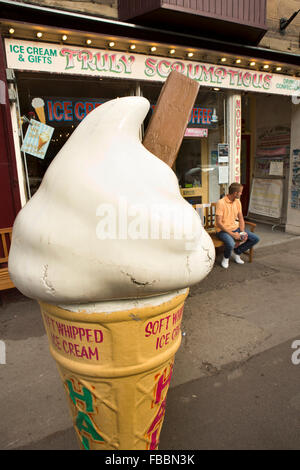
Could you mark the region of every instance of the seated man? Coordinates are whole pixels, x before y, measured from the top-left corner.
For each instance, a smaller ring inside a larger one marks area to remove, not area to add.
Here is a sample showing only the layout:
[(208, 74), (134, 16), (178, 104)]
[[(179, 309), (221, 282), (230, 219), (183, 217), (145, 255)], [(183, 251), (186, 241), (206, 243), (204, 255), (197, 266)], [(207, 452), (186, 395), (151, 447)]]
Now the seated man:
[[(240, 199), (243, 189), (242, 185), (238, 183), (232, 183), (229, 188), (229, 193), (217, 202), (216, 211), (216, 217), (217, 235), (220, 240), (224, 242), (224, 256), (221, 265), (224, 268), (228, 268), (230, 255), (232, 256), (235, 262), (239, 264), (244, 264), (244, 261), (240, 257), (241, 253), (247, 251), (259, 241), (259, 237), (255, 234), (249, 231), (245, 230), (245, 226)], [(241, 239), (240, 232), (246, 232), (245, 238)]]

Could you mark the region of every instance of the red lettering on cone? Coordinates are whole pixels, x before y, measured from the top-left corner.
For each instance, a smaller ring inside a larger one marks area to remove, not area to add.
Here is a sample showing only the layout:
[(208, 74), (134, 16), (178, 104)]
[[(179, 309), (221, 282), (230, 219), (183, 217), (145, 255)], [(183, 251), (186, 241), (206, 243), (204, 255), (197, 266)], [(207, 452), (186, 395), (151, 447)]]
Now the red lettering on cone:
[(170, 372), (167, 378), (165, 380), (165, 376), (166, 368), (164, 372), (160, 377), (157, 385), (156, 392), (156, 397), (155, 402), (156, 404), (160, 402), (161, 400), (162, 392), (164, 389), (165, 388), (169, 386), (171, 380), (173, 369), (173, 365), (171, 364), (170, 368)]
[[(158, 444), (158, 432), (160, 429), (165, 413), (166, 403), (166, 399), (164, 399), (155, 418), (150, 427), (147, 434), (152, 433), (151, 435), (150, 450), (154, 450), (157, 448)], [(152, 432), (154, 428), (155, 428), (154, 432)]]
[[(169, 375), (166, 377), (167, 369), (164, 369), (164, 371), (159, 377), (156, 387), (154, 404), (159, 406), (158, 410), (149, 428), (146, 433), (146, 436), (148, 436), (150, 441), (150, 450), (155, 450), (158, 446), (158, 439), (164, 416), (165, 412), (166, 404), (166, 396), (169, 385), (171, 380), (173, 369), (173, 365), (171, 362), (170, 367)], [(163, 397), (163, 392), (165, 392)]]

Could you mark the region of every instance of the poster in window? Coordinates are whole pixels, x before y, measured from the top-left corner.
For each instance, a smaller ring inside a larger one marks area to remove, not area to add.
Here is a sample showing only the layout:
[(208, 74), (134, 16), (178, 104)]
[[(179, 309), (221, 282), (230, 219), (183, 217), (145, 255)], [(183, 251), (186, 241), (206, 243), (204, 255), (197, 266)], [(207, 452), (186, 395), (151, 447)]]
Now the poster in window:
[(271, 161), (270, 164), (269, 171), (269, 175), (276, 176), (283, 176), (283, 161)]
[(291, 195), (291, 208), (300, 210), (300, 149), (295, 149), (294, 151), (293, 149), (292, 168), (292, 174)]
[(22, 145), (21, 150), (22, 151), (38, 158), (44, 159), (54, 130), (54, 128), (33, 119), (31, 119)]
[(221, 163), (227, 163), (229, 159), (229, 144), (218, 144), (218, 162)]

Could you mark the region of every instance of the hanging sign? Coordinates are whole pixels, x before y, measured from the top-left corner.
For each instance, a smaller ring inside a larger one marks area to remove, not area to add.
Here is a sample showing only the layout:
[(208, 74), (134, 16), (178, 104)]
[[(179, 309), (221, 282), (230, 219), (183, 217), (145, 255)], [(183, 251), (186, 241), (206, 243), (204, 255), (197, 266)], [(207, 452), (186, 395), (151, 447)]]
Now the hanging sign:
[(184, 137), (207, 137), (208, 135), (208, 129), (198, 128), (187, 128), (185, 132)]
[(6, 38), (5, 44), (7, 67), (16, 70), (27, 70), (65, 74), (122, 78), (139, 80), (164, 81), (173, 69), (197, 81), (203, 86), (211, 87), (213, 86), (230, 89), (269, 93), (299, 97), (300, 91), (300, 80), (284, 75), (269, 73), (234, 67), (199, 62), (136, 54), (90, 48), (84, 48), (62, 44), (43, 43)]
[(54, 128), (47, 125), (41, 122), (31, 119), (29, 123), (28, 127), (21, 149), (24, 152), (44, 160), (54, 129)]

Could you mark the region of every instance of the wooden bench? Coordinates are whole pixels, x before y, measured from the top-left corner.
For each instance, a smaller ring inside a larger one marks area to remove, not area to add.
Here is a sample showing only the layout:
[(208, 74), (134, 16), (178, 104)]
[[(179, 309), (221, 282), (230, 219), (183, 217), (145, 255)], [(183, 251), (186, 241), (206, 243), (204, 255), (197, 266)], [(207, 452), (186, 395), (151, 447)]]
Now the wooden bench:
[[(208, 204), (197, 204), (193, 206), (197, 211), (202, 221), (204, 227), (211, 237), (215, 247), (216, 248), (222, 247), (225, 244), (217, 237), (216, 218), (216, 203), (212, 203)], [(248, 226), (250, 231), (253, 232), (255, 231), (256, 224), (245, 220), (245, 225)], [(253, 262), (253, 247), (245, 253), (249, 258), (249, 262)]]
[(12, 228), (2, 228), (0, 231), (1, 238), (0, 249), (0, 291), (8, 289), (15, 288), (15, 286), (11, 280), (8, 271), (8, 257), (12, 234)]

